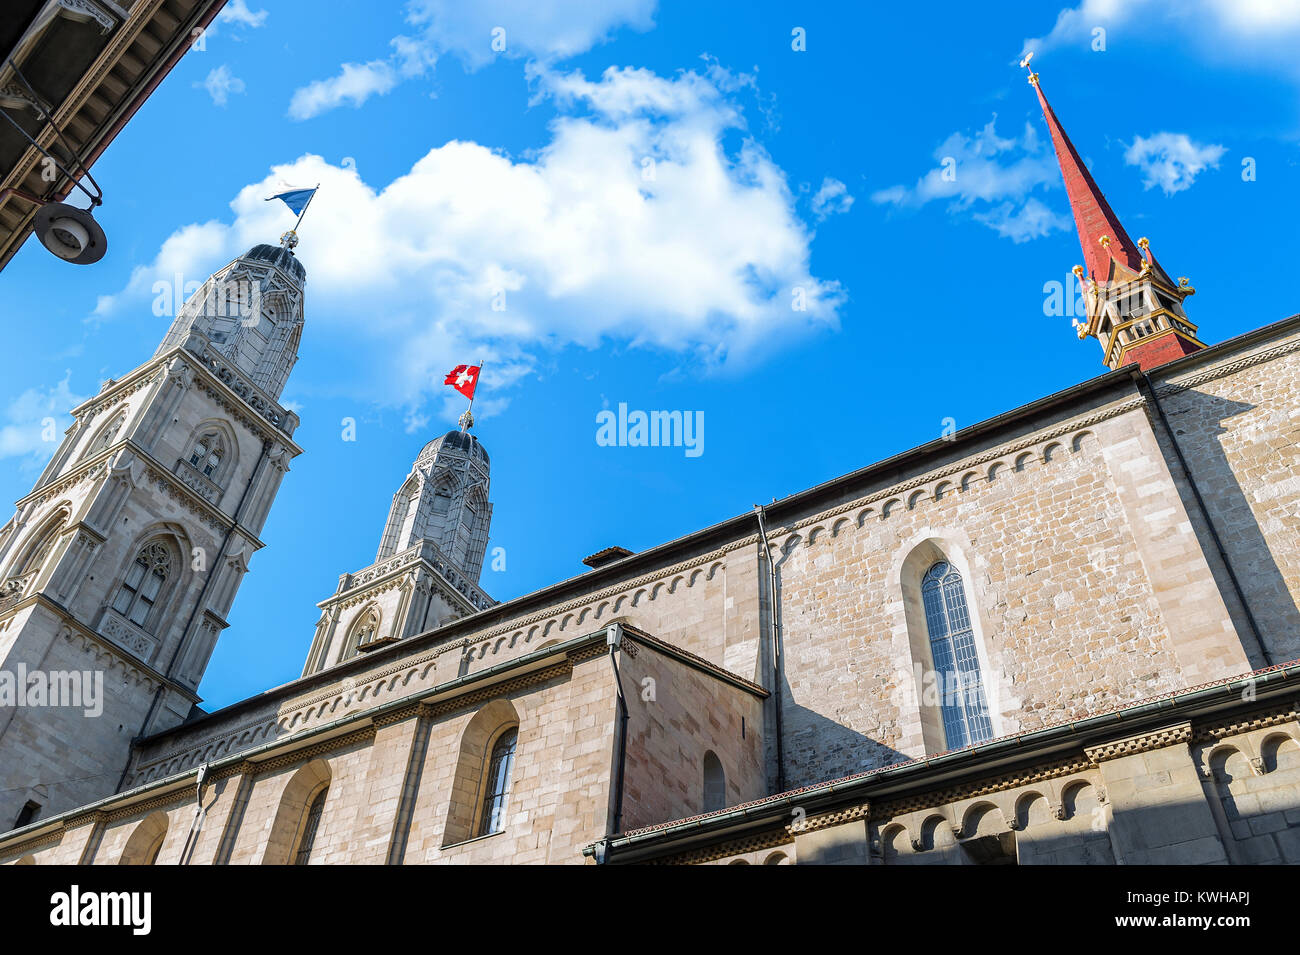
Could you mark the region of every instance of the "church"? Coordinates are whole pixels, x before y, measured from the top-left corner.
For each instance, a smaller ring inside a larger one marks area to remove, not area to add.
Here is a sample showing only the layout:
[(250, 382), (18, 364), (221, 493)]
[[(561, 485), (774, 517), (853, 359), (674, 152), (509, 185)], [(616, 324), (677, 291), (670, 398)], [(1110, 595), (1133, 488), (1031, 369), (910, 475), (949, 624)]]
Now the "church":
[(478, 585), (491, 523), (490, 456), (468, 422), (428, 442), (407, 470), (393, 462), (395, 493), (372, 560), (323, 596), (299, 679), (208, 714), (196, 692), (282, 480), (297, 454), (296, 415), (279, 403), (304, 331), (306, 272), (289, 233), (279, 246), (257, 245), (213, 275), (184, 305), (153, 357), (77, 408), (64, 441), (0, 535), (0, 671), (103, 678), (98, 709), (4, 703), (0, 719), (0, 862), (18, 864), (1173, 864), (1300, 863), (1300, 315), (1212, 345), (1195, 322), (1191, 284), (1166, 272), (1146, 238), (1129, 238), (1031, 74), (1077, 225), (1086, 315), (1076, 332), (1101, 347), (1100, 376), (898, 455), (640, 553), (613, 546), (587, 558), (585, 574), (499, 604)]

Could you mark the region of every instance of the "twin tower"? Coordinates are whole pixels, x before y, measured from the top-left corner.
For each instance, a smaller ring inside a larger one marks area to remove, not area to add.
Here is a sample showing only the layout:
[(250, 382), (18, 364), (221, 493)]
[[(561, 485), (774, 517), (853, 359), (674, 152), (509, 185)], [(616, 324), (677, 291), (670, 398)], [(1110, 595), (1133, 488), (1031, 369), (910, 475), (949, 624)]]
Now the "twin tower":
[[(116, 793), (122, 783), (133, 741), (183, 722), (199, 702), (197, 689), (215, 646), (284, 475), (301, 449), (293, 440), (299, 418), (279, 400), (296, 360), (304, 321), (305, 268), (286, 247), (259, 244), (208, 278), (179, 311), (153, 357), (73, 410), (74, 421), (34, 487), (0, 531), (0, 832)], [(491, 520), (488, 455), (472, 434), (452, 430), (425, 446), (396, 495), (374, 564), (341, 578), (336, 593), (325, 601), (304, 675), (492, 605), (478, 585)]]

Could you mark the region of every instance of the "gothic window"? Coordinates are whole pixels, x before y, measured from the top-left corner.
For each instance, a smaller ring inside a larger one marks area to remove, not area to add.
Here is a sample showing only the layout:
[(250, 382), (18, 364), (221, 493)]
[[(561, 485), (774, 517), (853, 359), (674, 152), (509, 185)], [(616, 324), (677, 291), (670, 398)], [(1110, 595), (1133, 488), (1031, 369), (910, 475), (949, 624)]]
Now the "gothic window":
[(478, 835), (483, 836), (502, 831), (505, 826), (505, 817), (518, 734), (517, 728), (512, 727), (501, 734), (492, 749), (484, 780), (484, 797)]
[(99, 453), (112, 445), (115, 441), (126, 419), (126, 412), (122, 411), (116, 416), (98, 432), (88, 447), (86, 452), (87, 456)]
[(377, 607), (371, 607), (361, 614), (349, 633), (341, 660), (349, 659), (361, 649), (376, 639), (380, 622), (380, 615)]
[(138, 626), (145, 626), (171, 570), (171, 551), (162, 543), (151, 543), (143, 549), (129, 568), (113, 604), (114, 610)]
[(157, 810), (147, 816), (137, 824), (128, 838), (119, 862), (123, 865), (152, 865), (156, 863), (168, 831), (169, 819), (165, 811)]
[(295, 856), (294, 865), (308, 865), (317, 834), (328, 790), (328, 784), (315, 796), (307, 810), (299, 843)]
[(196, 440), (192, 446), (189, 458), (189, 464), (206, 477), (215, 480), (215, 475), (219, 472), (222, 459), (225, 453), (224, 444), (219, 433), (212, 432), (203, 435)]
[(725, 808), (726, 799), (725, 790), (725, 774), (720, 761), (714, 752), (709, 751), (704, 755), (703, 766), (703, 812), (711, 812)]
[(35, 539), (20, 562), (15, 565), (14, 571), (10, 574), (4, 590), (8, 592), (21, 593), (29, 584), (32, 578), (42, 567), (58, 539), (63, 529), (63, 519), (56, 519), (41, 533)]
[(940, 694), (943, 726), (948, 748), (953, 750), (993, 738), (992, 725), (987, 709), (973, 630), (960, 573), (945, 560), (932, 565), (923, 578), (921, 589), (936, 680)]

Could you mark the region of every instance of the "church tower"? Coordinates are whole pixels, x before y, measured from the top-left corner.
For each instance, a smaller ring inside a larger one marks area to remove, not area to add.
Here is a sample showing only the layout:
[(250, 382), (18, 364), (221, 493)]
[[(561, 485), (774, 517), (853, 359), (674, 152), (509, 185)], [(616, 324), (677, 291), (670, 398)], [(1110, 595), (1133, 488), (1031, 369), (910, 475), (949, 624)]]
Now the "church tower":
[(489, 499), (489, 455), (467, 426), (462, 430), (453, 430), (427, 443), (417, 456), (411, 470), (395, 494), (374, 564), (358, 572), (341, 575), (337, 592), (319, 605), (323, 612), (302, 674), (316, 672), (400, 639), (422, 633), (496, 603), (478, 586), (487, 546), (492, 509)]
[[(1031, 72), (1028, 80), (1035, 89), (1048, 126), (1062, 172), (1087, 268), (1076, 265), (1073, 270), (1084, 289), (1087, 322), (1074, 321), (1079, 338), (1094, 337), (1102, 345), (1104, 362), (1111, 370), (1134, 363), (1148, 369), (1207, 347), (1198, 339), (1196, 326), (1189, 321), (1182, 304), (1195, 291), (1184, 277), (1175, 283), (1153, 257), (1146, 237), (1133, 243), (1106, 200), (1047, 101), (1036, 73)], [(1020, 65), (1028, 67), (1032, 52)]]
[(106, 381), (98, 394), (72, 411), (75, 420), (50, 462), (0, 533), (0, 831), (115, 793), (127, 765), (133, 739), (185, 721), (199, 700), (196, 691), (229, 611), (289, 462), (300, 452), (292, 437), (299, 418), (279, 403), (302, 334), (305, 269), (288, 247), (257, 245), (210, 277), (182, 307), (153, 357), (120, 379)]

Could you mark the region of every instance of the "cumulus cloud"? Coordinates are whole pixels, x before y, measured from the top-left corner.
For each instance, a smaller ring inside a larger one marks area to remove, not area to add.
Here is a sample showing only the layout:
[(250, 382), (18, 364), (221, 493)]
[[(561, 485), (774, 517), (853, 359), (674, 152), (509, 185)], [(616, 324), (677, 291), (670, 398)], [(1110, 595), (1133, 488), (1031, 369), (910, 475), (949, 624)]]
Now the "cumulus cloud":
[(192, 85), (206, 89), (215, 105), (224, 107), (228, 102), (230, 94), (242, 94), (245, 90), (245, 84), (243, 80), (233, 75), (228, 66), (224, 64), (211, 70), (203, 81)]
[(912, 187), (897, 185), (876, 191), (871, 197), (874, 203), (914, 208), (936, 200), (947, 200), (950, 212), (969, 213), (973, 218), (1018, 243), (1069, 227), (1069, 220), (1030, 195), (1035, 189), (1052, 189), (1060, 186), (1060, 172), (1050, 148), (1039, 137), (1033, 126), (1027, 123), (1020, 138), (1003, 138), (996, 133), (996, 115), (974, 136), (955, 131), (933, 152), (937, 165), (920, 177)]
[(308, 334), (339, 344), (352, 357), (331, 379), (337, 388), (421, 413), (447, 368), (470, 357), (489, 359), (488, 383), (497, 391), (530, 371), (541, 349), (611, 341), (660, 350), (708, 368), (757, 356), (774, 341), (835, 326), (844, 294), (837, 284), (810, 274), (811, 232), (799, 217), (785, 174), (746, 132), (744, 113), (708, 74), (686, 72), (668, 80), (647, 70), (610, 68), (596, 81), (577, 73), (538, 73), (538, 94), (552, 98), (559, 110), (544, 146), (520, 160), (474, 142), (452, 141), (433, 149), (390, 183), (365, 183), (356, 172), (307, 155), (244, 188), (232, 203), (234, 222), (189, 225), (166, 240), (155, 262), (136, 270), (125, 290), (99, 304), (98, 318), (106, 318), (147, 295), (153, 282), (181, 273), (188, 285), (254, 243), (273, 240), (292, 220), (279, 204), (262, 201), (283, 183), (323, 183), (304, 226), (299, 253), (308, 270)]
[(1139, 167), (1144, 174), (1143, 183), (1145, 190), (1159, 186), (1167, 196), (1188, 189), (1199, 174), (1207, 168), (1218, 168), (1218, 161), (1227, 152), (1226, 147), (1216, 144), (1198, 144), (1182, 133), (1158, 132), (1149, 137), (1136, 137), (1125, 153), (1125, 163)]
[(264, 25), (269, 15), (267, 10), (251, 11), (246, 0), (229, 0), (218, 14), (217, 21), (224, 23), (231, 23), (251, 28), (258, 28)]
[(372, 96), (386, 94), (400, 82), (397, 70), (388, 61), (376, 60), (364, 64), (344, 63), (339, 74), (328, 79), (315, 81), (295, 91), (290, 102), (289, 115), (296, 120), (308, 119), (344, 104), (360, 107)]
[(29, 388), (12, 401), (5, 410), (4, 421), (0, 425), (0, 458), (23, 458), (23, 468), (33, 468), (44, 464), (61, 439), (68, 424), (67, 414), (88, 397), (73, 393), (70, 387), (71, 372), (67, 371), (62, 380), (49, 389)]
[(407, 22), (414, 32), (393, 37), (387, 59), (375, 59), (363, 65), (347, 62), (332, 79), (317, 80), (293, 92), (289, 116), (303, 120), (348, 102), (357, 107), (373, 94), (389, 92), (400, 80), (424, 74), (444, 55), (456, 56), (468, 70), (476, 70), (500, 57), (529, 59), (548, 65), (584, 52), (605, 41), (619, 28), (652, 29), (657, 0), (606, 0), (600, 3), (539, 3), (534, 0), (481, 0), (472, 4), (459, 0), (412, 0), (407, 9)]
[(854, 197), (848, 193), (847, 186), (842, 182), (831, 177), (825, 177), (819, 189), (812, 197), (811, 206), (813, 213), (819, 222), (823, 221), (831, 215), (848, 212), (855, 201)]

